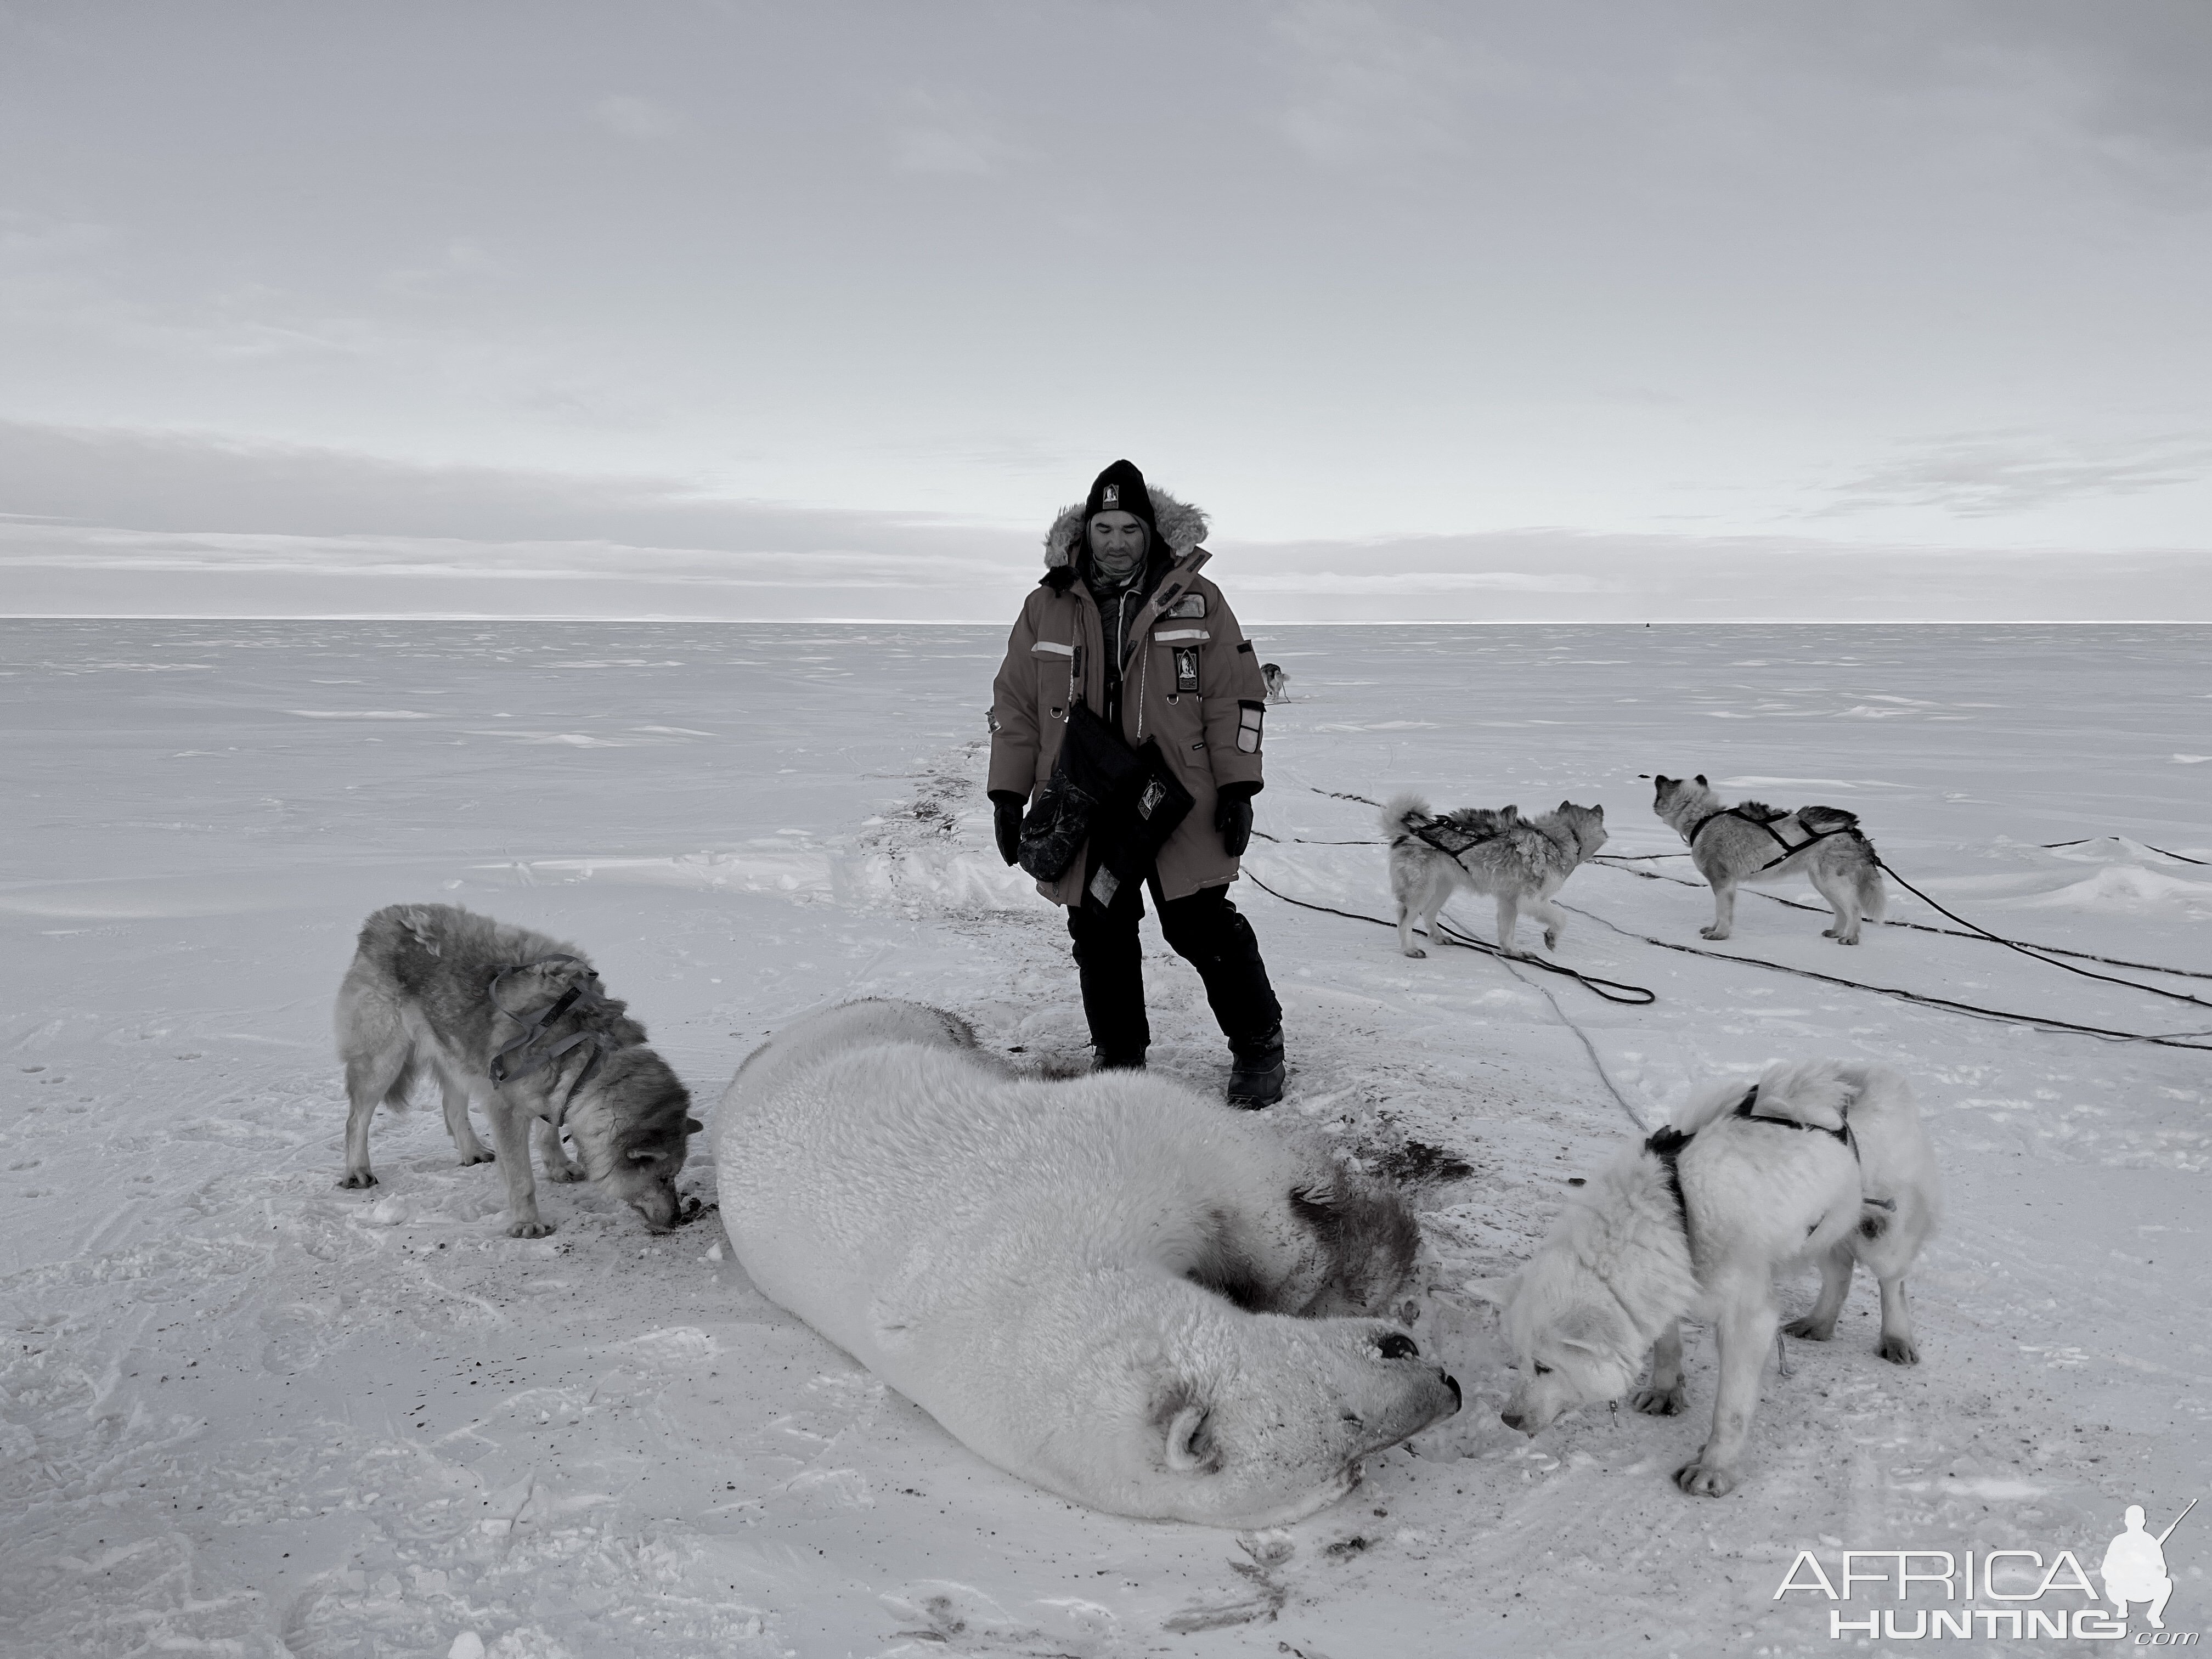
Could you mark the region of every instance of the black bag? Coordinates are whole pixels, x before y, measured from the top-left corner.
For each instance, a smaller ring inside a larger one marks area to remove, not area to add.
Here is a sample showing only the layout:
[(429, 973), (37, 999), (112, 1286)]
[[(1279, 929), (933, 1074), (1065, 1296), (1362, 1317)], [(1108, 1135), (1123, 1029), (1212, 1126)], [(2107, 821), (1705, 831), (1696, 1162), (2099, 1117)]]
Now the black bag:
[(1088, 705), (1078, 700), (1070, 706), (1066, 731), (1050, 776), (1022, 826), (1019, 842), (1021, 867), (1039, 882), (1055, 882), (1064, 874), (1097, 823), (1121, 804), (1136, 799), (1146, 776), (1143, 763)]
[(1139, 879), (1151, 872), (1161, 849), (1196, 801), (1174, 775), (1156, 741), (1150, 741), (1134, 757), (1141, 769), (1139, 786), (1125, 804), (1104, 815), (1093, 833), (1101, 854), (1086, 890), (1103, 905), (1109, 905), (1123, 882)]

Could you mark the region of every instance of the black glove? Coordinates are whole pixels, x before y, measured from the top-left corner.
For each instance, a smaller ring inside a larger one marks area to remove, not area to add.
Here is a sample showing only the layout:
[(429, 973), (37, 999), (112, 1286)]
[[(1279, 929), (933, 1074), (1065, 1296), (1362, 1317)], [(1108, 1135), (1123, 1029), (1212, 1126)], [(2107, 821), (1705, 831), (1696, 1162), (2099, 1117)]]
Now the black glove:
[(1019, 860), (1019, 840), (1025, 802), (1022, 796), (1009, 791), (997, 791), (991, 793), (995, 812), (994, 830), (998, 849), (1006, 865), (1013, 866)]
[(1214, 827), (1221, 833), (1225, 853), (1231, 857), (1240, 857), (1248, 847), (1252, 832), (1254, 817), (1252, 798), (1261, 787), (1256, 783), (1237, 783), (1220, 787)]

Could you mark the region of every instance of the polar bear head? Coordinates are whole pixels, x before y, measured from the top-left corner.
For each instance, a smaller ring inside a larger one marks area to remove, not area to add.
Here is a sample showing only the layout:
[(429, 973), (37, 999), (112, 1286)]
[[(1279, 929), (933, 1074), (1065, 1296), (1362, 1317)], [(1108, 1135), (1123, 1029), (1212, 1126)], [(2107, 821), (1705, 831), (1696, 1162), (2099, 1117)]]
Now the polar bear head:
[(1309, 1319), (1246, 1312), (1193, 1287), (1194, 1299), (1164, 1327), (1157, 1315), (1112, 1334), (1093, 1351), (1126, 1362), (1092, 1377), (1097, 1413), (1047, 1449), (1042, 1462), (1092, 1503), (1127, 1515), (1238, 1528), (1285, 1524), (1309, 1515), (1348, 1493), (1361, 1479), (1361, 1461), (1453, 1414), (1462, 1404), (1459, 1387), (1401, 1326), (1375, 1319)]

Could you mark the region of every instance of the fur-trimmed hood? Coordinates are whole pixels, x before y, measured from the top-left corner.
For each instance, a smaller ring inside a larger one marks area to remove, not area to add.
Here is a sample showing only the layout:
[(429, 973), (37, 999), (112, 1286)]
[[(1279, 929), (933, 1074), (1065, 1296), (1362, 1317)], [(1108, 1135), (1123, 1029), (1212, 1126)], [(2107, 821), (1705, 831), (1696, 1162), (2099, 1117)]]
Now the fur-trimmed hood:
[[(1146, 485), (1160, 538), (1165, 544), (1172, 557), (1178, 561), (1202, 543), (1209, 530), (1208, 516), (1199, 507), (1180, 501), (1158, 485)], [(1062, 509), (1054, 519), (1045, 541), (1044, 565), (1050, 570), (1070, 567), (1085, 532), (1084, 502), (1079, 501)]]

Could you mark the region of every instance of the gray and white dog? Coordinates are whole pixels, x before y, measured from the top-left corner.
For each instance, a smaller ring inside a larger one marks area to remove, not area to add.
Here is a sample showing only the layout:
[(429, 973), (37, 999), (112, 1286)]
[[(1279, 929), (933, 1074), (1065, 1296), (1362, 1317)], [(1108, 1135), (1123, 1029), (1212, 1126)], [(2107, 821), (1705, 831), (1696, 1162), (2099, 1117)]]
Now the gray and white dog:
[[(552, 1181), (601, 1180), (658, 1231), (678, 1223), (677, 1178), (685, 1162), (688, 1136), (701, 1130), (683, 1082), (645, 1042), (645, 1028), (598, 990), (598, 975), (580, 951), (543, 934), (447, 905), (393, 905), (368, 917), (337, 1000), (334, 1026), (349, 1102), (345, 1188), (376, 1185), (368, 1158), (368, 1127), (379, 1103), (404, 1110), (417, 1078), (430, 1072), (441, 1086), (447, 1124), (464, 1165), (493, 1160), (468, 1118), (471, 1099), (485, 1107), (506, 1178), (511, 1237), (539, 1237), (555, 1230), (538, 1215), (530, 1160), (530, 1121), (539, 1121), (538, 1150)], [(564, 1127), (582, 1159), (572, 1164), (561, 1145)]]
[(1389, 861), (1401, 952), (1417, 959), (1427, 952), (1413, 943), (1412, 927), (1417, 915), (1431, 942), (1437, 939), (1437, 915), (1460, 887), (1496, 899), (1498, 945), (1506, 954), (1519, 954), (1514, 942), (1519, 912), (1524, 906), (1543, 923), (1545, 948), (1555, 950), (1565, 924), (1563, 914), (1548, 902), (1576, 867), (1595, 854), (1607, 841), (1602, 806), (1587, 807), (1564, 801), (1554, 811), (1526, 820), (1512, 805), (1499, 810), (1470, 808), (1434, 816), (1421, 796), (1406, 793), (1382, 807), (1380, 819), (1389, 842)]
[(1832, 906), (1835, 921), (1822, 934), (1846, 945), (1859, 944), (1862, 921), (1881, 921), (1887, 899), (1874, 848), (1857, 828), (1857, 815), (1838, 808), (1812, 805), (1786, 812), (1753, 800), (1726, 806), (1701, 775), (1689, 780), (1656, 776), (1655, 813), (1683, 836), (1698, 871), (1710, 883), (1715, 899), (1715, 920), (1699, 932), (1705, 939), (1725, 940), (1732, 932), (1737, 886), (1745, 880), (1768, 884), (1804, 876)]
[(1261, 672), (1266, 687), (1267, 701), (1272, 703), (1287, 701), (1290, 676), (1279, 665), (1272, 662), (1262, 664)]
[(1677, 1484), (1693, 1495), (1722, 1496), (1735, 1486), (1779, 1320), (1772, 1286), (1776, 1269), (1811, 1257), (1821, 1264), (1822, 1286), (1814, 1308), (1783, 1329), (1793, 1336), (1823, 1341), (1832, 1336), (1856, 1264), (1865, 1264), (1881, 1284), (1881, 1357), (1902, 1365), (1918, 1363), (1905, 1297), (1905, 1277), (1940, 1218), (1940, 1184), (1934, 1156), (1905, 1078), (1887, 1066), (1820, 1060), (1771, 1066), (1750, 1091), (1733, 1082), (1703, 1091), (1668, 1128), (1625, 1150), (1568, 1204), (1539, 1254), (1510, 1278), (1464, 1287), (1503, 1308), (1504, 1332), (1522, 1374), (1501, 1419), (1533, 1437), (1569, 1410), (1627, 1393), (1647, 1352), (1652, 1375), (1632, 1399), (1637, 1411), (1672, 1416), (1686, 1404), (1680, 1318), (1706, 1322), (1717, 1334), (1717, 1382), (1711, 1431), (1698, 1455), (1674, 1473)]

